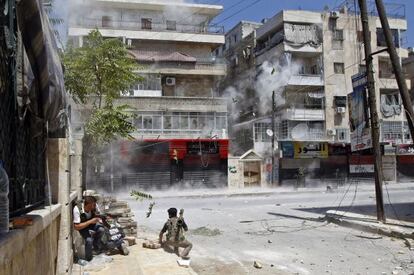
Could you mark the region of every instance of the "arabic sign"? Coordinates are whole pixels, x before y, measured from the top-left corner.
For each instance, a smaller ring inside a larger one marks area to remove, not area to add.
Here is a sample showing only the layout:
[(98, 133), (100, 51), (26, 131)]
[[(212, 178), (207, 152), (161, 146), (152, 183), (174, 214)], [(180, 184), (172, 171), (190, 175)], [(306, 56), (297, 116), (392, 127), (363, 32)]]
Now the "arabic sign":
[(351, 150), (354, 151), (364, 150), (372, 147), (371, 131), (369, 127), (368, 118), (368, 113), (366, 93), (366, 82), (367, 84), (366, 73), (354, 75), (352, 78), (353, 92), (348, 95), (349, 112), (351, 133), (350, 132), (351, 140)]
[(414, 155), (414, 145), (412, 144), (406, 144), (402, 145), (397, 145), (397, 155)]
[(329, 150), (328, 149), (328, 143), (322, 142), (293, 142), (294, 144), (294, 158), (327, 158)]

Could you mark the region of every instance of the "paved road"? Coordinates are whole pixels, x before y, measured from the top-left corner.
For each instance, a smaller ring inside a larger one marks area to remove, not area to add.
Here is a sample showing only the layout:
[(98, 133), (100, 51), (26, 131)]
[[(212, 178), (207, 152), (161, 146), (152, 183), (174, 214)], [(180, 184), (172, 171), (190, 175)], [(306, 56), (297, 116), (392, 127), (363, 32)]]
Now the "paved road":
[[(401, 240), (369, 234), (327, 223), (322, 218), (326, 209), (340, 209), (346, 211), (375, 214), (375, 194), (372, 186), (352, 186), (343, 187), (331, 193), (321, 192), (297, 192), (293, 191), (259, 196), (207, 197), (202, 198), (192, 197), (158, 198), (150, 219), (145, 218), (148, 202), (131, 201), (131, 205), (140, 225), (155, 233), (161, 228), (167, 217), (166, 209), (172, 206), (185, 209), (185, 218), (191, 230), (187, 238), (195, 244), (192, 253), (192, 266), (198, 274), (410, 274), (414, 274), (414, 252), (408, 249)], [(387, 203), (392, 202), (393, 207), (387, 206), (387, 216), (395, 216), (395, 211), (400, 219), (412, 220), (414, 213), (414, 185), (388, 185), (389, 199), (385, 191), (385, 199)], [(252, 266), (255, 259), (264, 266), (259, 271)]]

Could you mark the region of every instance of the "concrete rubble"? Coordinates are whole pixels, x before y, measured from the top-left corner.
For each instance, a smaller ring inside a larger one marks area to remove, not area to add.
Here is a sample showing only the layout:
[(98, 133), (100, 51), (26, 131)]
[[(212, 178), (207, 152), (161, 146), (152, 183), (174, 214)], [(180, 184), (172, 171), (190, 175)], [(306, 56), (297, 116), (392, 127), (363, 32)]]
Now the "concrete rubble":
[(128, 202), (124, 201), (119, 201), (113, 197), (108, 196), (106, 197), (102, 197), (102, 199), (99, 203), (104, 206), (104, 212), (114, 218), (123, 230), (126, 236), (125, 240), (129, 245), (133, 245), (137, 242), (135, 240), (137, 233), (137, 222), (134, 218), (134, 214), (132, 213)]

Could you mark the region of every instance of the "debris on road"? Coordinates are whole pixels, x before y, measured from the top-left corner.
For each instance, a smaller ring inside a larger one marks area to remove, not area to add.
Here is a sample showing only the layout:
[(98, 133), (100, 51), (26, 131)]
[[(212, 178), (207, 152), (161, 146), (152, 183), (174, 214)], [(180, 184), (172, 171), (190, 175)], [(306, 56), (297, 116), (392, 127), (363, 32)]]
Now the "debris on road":
[(145, 248), (153, 249), (157, 249), (161, 248), (161, 244), (155, 241), (148, 240), (144, 242), (143, 242), (142, 246)]
[(221, 231), (218, 229), (210, 229), (206, 227), (202, 226), (204, 227), (200, 227), (193, 230), (191, 230), (191, 232), (193, 235), (210, 236), (214, 236), (221, 235)]
[(178, 259), (177, 261), (178, 265), (182, 267), (187, 267), (187, 269), (190, 265), (190, 260), (188, 259)]
[(262, 267), (262, 266), (258, 261), (254, 261), (254, 262), (253, 266), (258, 269), (261, 269)]

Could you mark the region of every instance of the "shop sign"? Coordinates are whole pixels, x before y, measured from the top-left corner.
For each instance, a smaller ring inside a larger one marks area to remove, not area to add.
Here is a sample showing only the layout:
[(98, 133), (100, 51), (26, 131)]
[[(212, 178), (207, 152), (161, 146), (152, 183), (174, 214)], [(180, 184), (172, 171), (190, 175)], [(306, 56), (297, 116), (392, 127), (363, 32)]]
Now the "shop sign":
[(281, 141), (281, 145), (282, 157), (285, 158), (293, 158), (294, 156), (294, 147), (293, 142), (287, 141), (283, 141), (282, 143)]
[(374, 164), (351, 164), (350, 167), (350, 173), (353, 174), (359, 174), (374, 173)]
[(412, 144), (406, 144), (402, 145), (397, 145), (397, 155), (414, 155), (414, 145)]
[(389, 145), (384, 145), (384, 155), (395, 155), (396, 151), (396, 148), (392, 145), (391, 145), (387, 144)]
[(329, 149), (328, 148), (328, 143), (324, 142), (294, 142), (294, 158), (327, 158), (328, 156)]
[(365, 73), (352, 76), (353, 92), (348, 95), (349, 112), (350, 126), (351, 130), (350, 134), (351, 138), (351, 149), (353, 152), (367, 149), (372, 147), (372, 143), (371, 130), (369, 127), (368, 110), (366, 90), (367, 78)]

